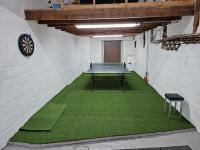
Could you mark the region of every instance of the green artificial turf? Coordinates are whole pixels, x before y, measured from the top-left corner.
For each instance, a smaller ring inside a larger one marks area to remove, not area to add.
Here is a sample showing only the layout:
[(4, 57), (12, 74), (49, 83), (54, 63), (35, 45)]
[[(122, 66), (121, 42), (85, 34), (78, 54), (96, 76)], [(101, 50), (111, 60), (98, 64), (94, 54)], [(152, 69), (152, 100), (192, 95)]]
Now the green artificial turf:
[(50, 131), (60, 117), (63, 112), (65, 108), (65, 105), (61, 104), (50, 103), (48, 104), (37, 112), (36, 114), (32, 116), (28, 122), (20, 129), (24, 130), (39, 131)]
[[(124, 92), (120, 82), (117, 77), (106, 77), (103, 75), (96, 80), (94, 91), (91, 93), (90, 86), (90, 75), (86, 74), (83, 74), (70, 85), (65, 88), (48, 103), (66, 105), (65, 109), (58, 121), (50, 131), (27, 131), (21, 130), (10, 140), (15, 142), (38, 143), (47, 143), (68, 141), (85, 139), (89, 139), (101, 137), (147, 133), (178, 130), (182, 129), (193, 128), (193, 126), (184, 118), (179, 119), (177, 113), (173, 114), (169, 120), (167, 113), (163, 113), (163, 98), (150, 86), (143, 81), (144, 80), (134, 73), (127, 75), (126, 91)], [(48, 105), (44, 106), (48, 108)]]

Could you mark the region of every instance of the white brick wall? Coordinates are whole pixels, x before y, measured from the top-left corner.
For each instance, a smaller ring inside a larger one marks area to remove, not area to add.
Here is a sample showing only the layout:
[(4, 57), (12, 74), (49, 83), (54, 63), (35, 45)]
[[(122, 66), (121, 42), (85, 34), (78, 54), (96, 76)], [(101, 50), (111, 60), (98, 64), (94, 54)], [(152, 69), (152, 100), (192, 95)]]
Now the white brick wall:
[(84, 37), (79, 37), (78, 40), (78, 49), (80, 50), (81, 54), (81, 59), (83, 71), (87, 71), (89, 67), (91, 62), (90, 59), (90, 39), (91, 38), (87, 37), (82, 38)]
[[(37, 22), (28, 22), (24, 20), (24, 13), (23, 15), (24, 8), (39, 8), (44, 7), (43, 0), (1, 0), (0, 3), (0, 149), (4, 147), (7, 142), (30, 117), (40, 108), (69, 83), (70, 83), (78, 76), (82, 73), (81, 56), (79, 46), (83, 42), (78, 41), (78, 37), (47, 27), (44, 25), (38, 25)], [(24, 57), (18, 49), (18, 37), (24, 33), (32, 34), (31, 35), (35, 43), (35, 53), (30, 57)]]
[[(150, 83), (163, 97), (165, 92), (177, 92), (181, 94), (185, 99), (183, 107), (183, 112), (184, 116), (194, 124), (199, 132), (200, 130), (200, 87), (200, 72), (199, 68), (200, 64), (200, 44), (194, 45), (195, 44), (183, 45), (181, 46), (178, 51), (168, 51), (162, 50), (160, 44), (150, 44), (149, 67), (149, 77)], [(192, 29), (193, 17), (183, 17), (182, 21), (178, 23), (169, 25), (168, 28), (168, 34), (173, 35), (187, 33), (192, 33)], [(136, 53), (137, 53), (136, 70), (143, 78), (146, 71), (145, 65), (146, 61), (146, 54), (147, 48), (143, 49), (140, 45), (143, 45), (142, 35), (138, 35), (136, 38), (138, 42), (139, 46)]]
[(1, 0), (0, 3), (1, 6), (13, 12), (14, 14), (24, 18), (25, 14), (24, 16), (24, 9), (29, 9), (33, 8), (34, 10), (34, 8), (38, 9), (40, 8), (44, 8), (46, 7), (45, 0)]
[(146, 57), (147, 53), (145, 52), (147, 52), (146, 47), (147, 49), (147, 43), (144, 49), (143, 46), (143, 34), (140, 35), (135, 37), (135, 39), (137, 43), (136, 45), (136, 49), (134, 50), (136, 50), (135, 55), (136, 53), (136, 58), (135, 69), (137, 73), (143, 76), (145, 75), (146, 69)]
[[(89, 38), (84, 39), (85, 46), (86, 44), (88, 48), (86, 49), (82, 48), (83, 55), (82, 55), (84, 66), (84, 71), (87, 71), (88, 68), (90, 63), (93, 62), (93, 63), (95, 62), (99, 63), (103, 62), (103, 42), (107, 40), (107, 41), (112, 40), (120, 40), (122, 41), (121, 46), (122, 46), (121, 51), (122, 49), (121, 56), (121, 61), (126, 63), (130, 69), (133, 69), (133, 66), (130, 66), (135, 64), (134, 63), (134, 62), (130, 65), (128, 65), (128, 56), (132, 56), (135, 55), (134, 44), (133, 37), (128, 37), (124, 38)], [(82, 40), (83, 42), (83, 38), (81, 38)]]
[[(135, 54), (136, 56), (135, 51), (134, 42), (132, 36), (130, 39), (124, 40), (122, 42), (122, 62), (125, 62), (127, 66), (127, 68), (131, 71), (135, 70), (134, 69), (135, 63), (136, 59), (135, 61)], [(132, 57), (134, 59), (129, 59)]]

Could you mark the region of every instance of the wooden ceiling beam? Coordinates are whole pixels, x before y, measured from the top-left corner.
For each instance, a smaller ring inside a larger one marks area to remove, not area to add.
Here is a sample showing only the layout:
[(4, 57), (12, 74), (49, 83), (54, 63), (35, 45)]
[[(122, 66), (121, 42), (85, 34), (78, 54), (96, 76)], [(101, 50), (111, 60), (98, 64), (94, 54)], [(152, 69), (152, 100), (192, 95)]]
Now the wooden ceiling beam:
[(106, 33), (110, 32), (108, 33), (113, 32), (111, 33), (120, 32), (129, 32), (134, 33), (132, 32), (137, 33), (145, 30), (149, 30), (149, 28), (145, 28), (131, 29), (123, 29), (125, 30), (117, 29), (109, 30), (105, 29), (97, 30), (88, 30), (90, 29), (84, 30), (76, 30), (64, 28), (56, 28), (59, 29), (63, 31), (72, 32), (87, 33)]
[(82, 35), (80, 36), (85, 35), (83, 36), (88, 35), (92, 35), (96, 34), (94, 35), (115, 34), (121, 34), (125, 35), (130, 34), (137, 34), (142, 33), (146, 31), (150, 30), (156, 27), (162, 25), (157, 23), (153, 24), (141, 24), (140, 26), (132, 28), (122, 28), (124, 29), (120, 28), (106, 29), (77, 29), (77, 28), (73, 26), (63, 27), (56, 27), (56, 29), (59, 29), (63, 31), (71, 33), (77, 35)]
[(91, 8), (75, 10), (61, 10), (59, 11), (51, 9), (28, 10), (25, 10), (25, 15), (27, 20), (77, 20), (98, 19), (107, 19), (128, 18), (135, 18), (162, 17), (183, 16), (187, 16), (195, 14), (194, 13), (194, 3), (189, 1), (183, 2), (185, 1), (166, 1), (164, 2), (145, 2), (149, 4), (142, 5), (139, 7), (135, 4), (129, 5), (129, 3), (127, 7), (107, 8)]
[[(49, 28), (50, 27), (64, 27), (75, 26), (75, 24), (47, 24)], [(144, 25), (145, 23), (147, 27), (149, 24), (154, 24), (165, 25), (170, 23), (172, 22), (169, 21), (165, 22), (155, 22), (143, 23)], [(123, 23), (130, 23), (128, 22), (120, 22)], [(108, 24), (107, 22), (106, 24)]]
[(150, 28), (131, 29), (130, 31), (130, 29), (120, 30), (122, 29), (118, 30), (119, 29), (113, 30), (106, 30), (108, 29), (104, 30), (106, 29), (98, 30), (75, 30), (65, 29), (61, 29), (61, 31), (63, 31), (73, 34), (81, 36), (92, 35), (115, 35), (117, 34), (128, 35), (132, 34), (130, 35), (136, 35), (152, 29), (153, 28), (148, 27)]
[(133, 32), (127, 31), (128, 32), (123, 31), (125, 32), (120, 31), (116, 32), (107, 32), (109, 31), (105, 32), (86, 32), (88, 33), (84, 32), (72, 32), (66, 31), (66, 32), (77, 35), (81, 36), (94, 35), (116, 35), (121, 34), (119, 35), (123, 34), (122, 35), (132, 34), (136, 35), (144, 32), (148, 30), (142, 30), (144, 31), (137, 32)]
[(106, 33), (86, 33), (72, 32), (67, 32), (69, 33), (80, 36), (85, 36), (98, 35), (125, 35), (129, 34), (136, 35), (141, 33), (135, 33), (133, 32), (134, 33), (128, 32), (129, 33), (125, 32), (122, 32), (124, 33), (120, 32), (114, 33), (110, 32)]
[(132, 22), (141, 23), (141, 22), (145, 23), (158, 22), (162, 23), (166, 23), (176, 20), (181, 20), (181, 16), (177, 16), (173, 17), (154, 17), (144, 18), (146, 17), (142, 18), (126, 18), (110, 19), (97, 19), (89, 20), (91, 19), (83, 20), (40, 20), (39, 19), (38, 24), (54, 24), (52, 25), (60, 24), (64, 24), (68, 25), (75, 24), (86, 24), (91, 23), (89, 24), (95, 23), (93, 24), (98, 23), (117, 23), (128, 22)]
[(60, 30), (65, 31), (73, 34), (80, 35), (85, 35), (89, 34), (87, 35), (96, 34), (100, 35), (109, 34), (124, 34), (122, 35), (127, 34), (138, 34), (149, 30), (153, 28), (150, 27), (148, 28), (132, 29), (128, 29), (120, 30), (122, 29), (109, 30), (105, 29), (107, 30), (103, 29), (99, 30), (88, 30), (90, 29), (84, 30), (74, 30), (63, 28)]
[[(135, 29), (146, 28), (149, 27), (147, 28), (152, 27), (166, 25), (166, 23), (160, 23), (154, 22), (156, 23), (141, 23), (140, 26), (129, 28), (125, 28), (126, 29)], [(60, 24), (51, 24), (47, 26), (50, 27), (55, 27), (57, 29), (66, 29), (64, 28), (68, 29), (79, 30), (74, 26), (76, 25), (72, 25)], [(114, 28), (109, 28), (106, 30), (117, 30)], [(122, 29), (123, 28), (118, 28), (118, 30), (123, 30), (124, 28)], [(96, 29), (89, 29), (92, 30), (98, 30)], [(83, 28), (82, 30), (84, 30)]]

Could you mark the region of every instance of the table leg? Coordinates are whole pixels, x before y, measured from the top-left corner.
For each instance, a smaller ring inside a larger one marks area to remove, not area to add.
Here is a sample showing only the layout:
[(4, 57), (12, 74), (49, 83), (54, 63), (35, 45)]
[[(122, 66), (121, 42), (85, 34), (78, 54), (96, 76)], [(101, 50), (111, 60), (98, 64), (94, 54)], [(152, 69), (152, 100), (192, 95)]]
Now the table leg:
[(180, 113), (179, 118), (181, 118), (182, 114), (182, 101), (180, 104)]
[(126, 91), (126, 81), (125, 74), (123, 74), (123, 81), (124, 91)]
[(171, 100), (169, 104), (169, 109), (168, 116), (170, 119), (171, 113)]
[(92, 83), (94, 87), (95, 81), (95, 74), (92, 74)]
[(118, 72), (117, 77), (120, 78), (120, 74)]
[(91, 72), (90, 82), (90, 86), (92, 92), (93, 90), (93, 76)]
[(164, 105), (164, 113), (166, 110), (166, 106), (167, 100), (165, 96)]
[(123, 74), (123, 85), (125, 85), (125, 74)]
[(121, 74), (121, 85), (123, 85), (123, 74)]
[(91, 73), (91, 91), (93, 91), (93, 89), (95, 81), (95, 75)]
[(176, 113), (177, 102), (175, 101), (174, 113), (175, 111)]

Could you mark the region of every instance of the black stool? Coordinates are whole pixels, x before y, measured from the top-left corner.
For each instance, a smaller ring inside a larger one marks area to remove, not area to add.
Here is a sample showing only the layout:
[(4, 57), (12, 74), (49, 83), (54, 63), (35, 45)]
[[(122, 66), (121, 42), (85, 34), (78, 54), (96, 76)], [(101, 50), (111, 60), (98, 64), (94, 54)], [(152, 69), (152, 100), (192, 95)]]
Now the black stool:
[(165, 95), (164, 110), (165, 113), (166, 109), (166, 103), (168, 98), (169, 102), (169, 109), (168, 116), (170, 119), (171, 113), (171, 106), (172, 102), (175, 102), (175, 108), (173, 109), (176, 109), (177, 103), (178, 102), (180, 102), (180, 116), (178, 117), (181, 117), (182, 113), (182, 103), (184, 100), (184, 98), (178, 94), (176, 93), (166, 93)]

